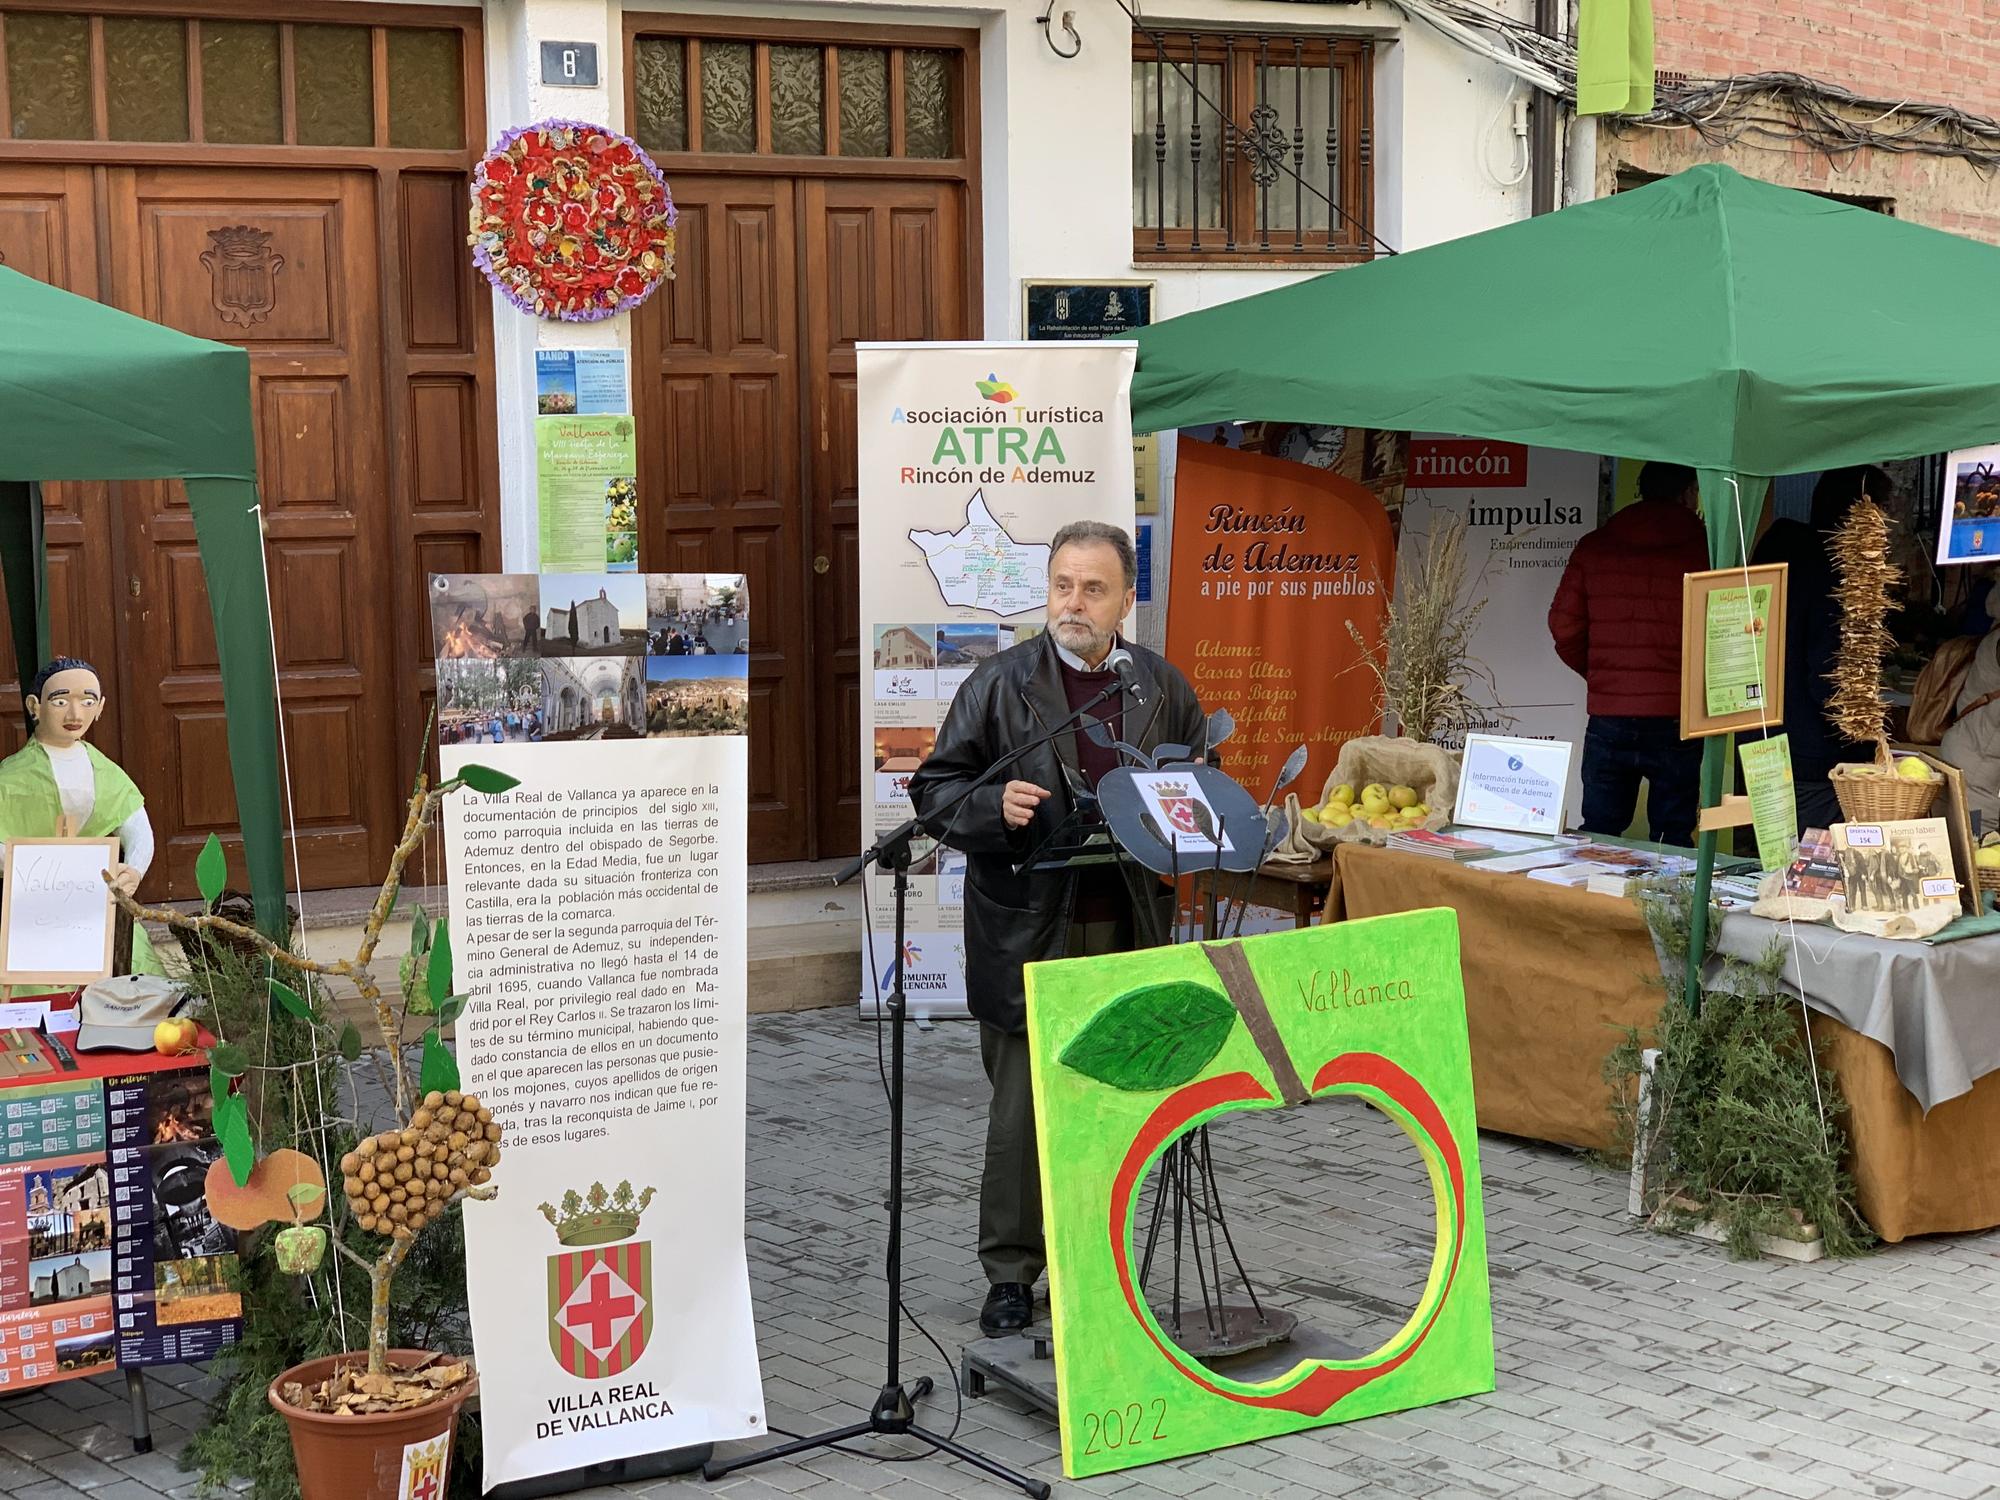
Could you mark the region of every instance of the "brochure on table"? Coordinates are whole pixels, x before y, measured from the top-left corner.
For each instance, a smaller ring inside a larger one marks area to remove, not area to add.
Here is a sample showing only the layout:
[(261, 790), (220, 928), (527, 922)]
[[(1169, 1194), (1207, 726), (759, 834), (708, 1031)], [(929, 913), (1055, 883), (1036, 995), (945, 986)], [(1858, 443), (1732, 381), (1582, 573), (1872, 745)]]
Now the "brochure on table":
[(1563, 741), (1471, 734), (1466, 739), (1454, 822), (1467, 827), (1552, 835), (1562, 832), (1565, 790), (1574, 745)]

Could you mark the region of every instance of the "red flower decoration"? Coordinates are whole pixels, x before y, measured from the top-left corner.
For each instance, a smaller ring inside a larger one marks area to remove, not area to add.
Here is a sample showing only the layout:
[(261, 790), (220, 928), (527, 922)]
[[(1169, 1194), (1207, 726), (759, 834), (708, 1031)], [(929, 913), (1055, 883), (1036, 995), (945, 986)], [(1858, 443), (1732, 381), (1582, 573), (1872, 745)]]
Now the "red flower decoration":
[(483, 273), (519, 308), (539, 316), (581, 321), (605, 318), (639, 304), (673, 274), (675, 208), (659, 169), (636, 144), (597, 125), (552, 119), (503, 136), (479, 166), (473, 178), (469, 241)]

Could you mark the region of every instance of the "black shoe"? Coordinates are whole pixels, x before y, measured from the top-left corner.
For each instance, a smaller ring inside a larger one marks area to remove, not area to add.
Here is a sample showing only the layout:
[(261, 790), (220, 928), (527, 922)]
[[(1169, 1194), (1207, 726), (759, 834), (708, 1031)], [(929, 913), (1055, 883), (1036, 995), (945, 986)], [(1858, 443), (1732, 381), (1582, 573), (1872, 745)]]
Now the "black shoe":
[(1032, 1320), (1033, 1303), (1031, 1286), (1020, 1283), (999, 1283), (991, 1287), (980, 1314), (979, 1324), (983, 1334), (990, 1338), (1015, 1334), (1026, 1328)]

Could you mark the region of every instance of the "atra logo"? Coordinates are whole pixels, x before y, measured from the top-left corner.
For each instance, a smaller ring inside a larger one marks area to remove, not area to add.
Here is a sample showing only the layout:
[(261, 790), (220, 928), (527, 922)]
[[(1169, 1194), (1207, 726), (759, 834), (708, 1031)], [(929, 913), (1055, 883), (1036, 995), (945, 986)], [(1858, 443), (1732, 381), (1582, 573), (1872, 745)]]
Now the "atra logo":
[(1009, 404), (1018, 401), (1018, 392), (1009, 382), (1001, 380), (995, 373), (989, 372), (987, 379), (974, 382), (983, 400), (1000, 404)]

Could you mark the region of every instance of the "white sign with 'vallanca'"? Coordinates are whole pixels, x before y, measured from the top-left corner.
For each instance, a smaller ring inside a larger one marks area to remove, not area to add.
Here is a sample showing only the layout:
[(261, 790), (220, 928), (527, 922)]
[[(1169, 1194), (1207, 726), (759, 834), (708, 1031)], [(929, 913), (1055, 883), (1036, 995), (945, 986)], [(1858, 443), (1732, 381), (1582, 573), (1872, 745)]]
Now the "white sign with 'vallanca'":
[(74, 839), (20, 838), (8, 843), (0, 886), (0, 983), (79, 985), (107, 977), (111, 972), (114, 925), (112, 899), (103, 873), (120, 857), (116, 838)]

